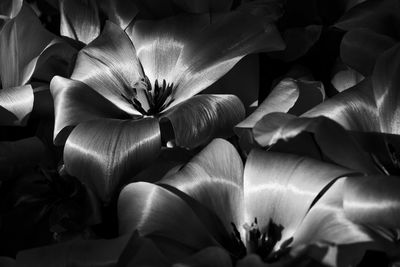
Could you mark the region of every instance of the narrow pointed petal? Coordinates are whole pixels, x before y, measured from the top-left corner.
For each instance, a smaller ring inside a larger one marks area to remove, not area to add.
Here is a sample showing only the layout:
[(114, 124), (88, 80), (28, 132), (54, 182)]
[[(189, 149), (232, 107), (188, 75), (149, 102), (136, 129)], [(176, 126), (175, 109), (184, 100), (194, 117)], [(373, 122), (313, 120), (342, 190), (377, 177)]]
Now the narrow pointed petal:
[(37, 165), (44, 157), (45, 151), (45, 147), (43, 143), (36, 137), (29, 137), (31, 138), (22, 139), (17, 141), (11, 142), (0, 142), (0, 180), (12, 178), (17, 176), (22, 172), (28, 167), (32, 167)]
[(175, 100), (173, 106), (205, 89), (220, 78), (230, 70), (240, 59), (249, 54), (264, 51), (270, 51), (279, 50), (284, 48), (284, 44), (275, 26), (271, 24), (265, 25), (260, 18), (248, 14), (245, 12), (235, 11), (227, 13), (215, 15), (215, 17), (211, 17), (211, 24), (200, 32), (194, 35), (185, 45), (181, 56), (178, 61), (177, 66), (179, 67), (176, 71), (180, 74), (177, 82), (178, 86), (173, 96)]
[(308, 244), (319, 242), (325, 242), (338, 245), (371, 242), (374, 241), (365, 228), (349, 220), (346, 216), (343, 209), (343, 193), (345, 190), (345, 179), (338, 179), (317, 202), (313, 205), (294, 235), (293, 245)]
[(398, 44), (385, 52), (378, 60), (376, 64), (372, 78), (372, 84), (379, 114), (381, 128), (381, 132), (395, 134), (400, 134), (400, 123), (398, 119), (400, 115), (400, 110), (399, 106), (400, 100), (400, 94), (397, 89), (400, 85), (400, 79), (398, 74), (400, 70), (400, 45)]
[(147, 236), (145, 235), (158, 236), (172, 240), (189, 249), (195, 251), (211, 246), (216, 245), (216, 241), (212, 238), (198, 218), (188, 205), (179, 197), (168, 190), (157, 185), (143, 182), (139, 182), (130, 184), (123, 189), (119, 197), (118, 204), (119, 232), (123, 234), (128, 233), (136, 229), (140, 235)]
[[(337, 123), (325, 117), (307, 118), (297, 118), (277, 113), (266, 115), (253, 129), (255, 139), (261, 146), (270, 146), (275, 144), (282, 139), (286, 141), (296, 139), (304, 132), (312, 134), (321, 154), (321, 159), (330, 160), (344, 167), (366, 173), (371, 173), (376, 174), (381, 172), (375, 165), (370, 155), (366, 153), (353, 137)], [(300, 149), (294, 154), (302, 154), (307, 152)]]
[(133, 1), (127, 0), (103, 0), (103, 10), (107, 15), (109, 20), (118, 25), (125, 30), (131, 22), (137, 15), (139, 11), (138, 7), (137, 7)]
[(44, 29), (36, 15), (26, 2), (16, 17), (6, 24), (0, 33), (0, 58), (2, 59), (0, 62), (0, 75), (3, 88), (15, 87), (23, 85), (27, 83), (34, 71), (37, 59), (39, 55), (51, 41), (54, 37), (51, 33)]
[(54, 137), (55, 144), (60, 145), (64, 144), (66, 139), (73, 128), (73, 127), (82, 122), (104, 118), (127, 118), (128, 114), (121, 110), (112, 103), (82, 82), (72, 80), (56, 76), (53, 79), (50, 85), (50, 90), (54, 100), (54, 112), (55, 116)]
[(232, 267), (232, 262), (230, 256), (228, 252), (222, 248), (218, 247), (208, 247), (185, 259), (178, 263), (173, 264), (172, 267), (179, 267), (183, 266), (188, 267), (194, 267), (198, 266), (207, 267), (212, 267), (216, 266), (225, 267)]
[(374, 68), (375, 63), (378, 57), (386, 50), (390, 48), (396, 44), (396, 40), (388, 36), (379, 34), (367, 29), (356, 29), (348, 32), (343, 38), (340, 49), (341, 57), (344, 63), (348, 65), (365, 76), (369, 76), (372, 72)]
[(199, 32), (203, 28), (209, 24), (209, 17), (206, 13), (202, 15), (184, 15), (176, 16), (157, 21), (138, 21), (130, 26), (126, 30), (132, 41), (136, 49), (137, 53), (146, 75), (153, 86), (156, 80), (159, 82), (165, 80), (169, 83), (173, 83), (177, 86), (175, 77), (179, 74), (178, 71), (180, 68), (178, 64), (178, 59), (181, 55), (184, 46), (188, 43), (195, 33)]
[(71, 79), (77, 80), (86, 84), (95, 90), (117, 106), (130, 114), (139, 114), (122, 96), (123, 95), (129, 98), (134, 83), (138, 81), (143, 75), (139, 60), (136, 56), (135, 49), (125, 32), (118, 26), (111, 22), (107, 22), (101, 35), (79, 52)]
[(29, 84), (24, 86), (16, 87), (12, 88), (0, 89), (0, 125), (24, 125), (26, 122), (32, 110), (33, 106), (34, 97), (32, 88)]
[(47, 246), (20, 251), (17, 255), (17, 259), (16, 259), (18, 266), (23, 267), (62, 266), (102, 267), (110, 267), (115, 266), (121, 254), (131, 239), (131, 235), (126, 235), (115, 239), (105, 240), (107, 239), (91, 240), (86, 240), (80, 239)]
[(64, 160), (66, 169), (69, 174), (78, 178), (89, 186), (104, 202), (108, 203), (115, 195), (117, 191), (124, 181), (157, 157), (161, 148), (161, 141), (158, 121), (155, 119), (144, 119), (136, 121), (126, 120), (101, 119), (82, 123), (77, 126), (71, 133), (66, 142), (64, 150)]
[(243, 223), (243, 163), (236, 149), (228, 142), (222, 139), (215, 139), (178, 172), (160, 181), (160, 183), (170, 185), (176, 188), (195, 199), (212, 211), (220, 218), (226, 229), (231, 229), (231, 222), (240, 227)]
[(277, 225), (283, 226), (281, 243), (282, 242), (293, 236), (301, 222), (304, 218), (313, 202), (326, 187), (337, 178), (350, 174), (352, 171), (333, 165), (327, 164), (307, 158), (293, 155), (253, 150), (250, 154), (247, 160), (244, 172), (244, 191), (246, 215), (246, 221), (251, 222), (257, 217), (260, 231), (265, 233), (268, 228), (270, 220)]
[(343, 205), (346, 216), (351, 220), (357, 223), (396, 229), (400, 224), (400, 199), (398, 191), (400, 184), (398, 177), (386, 176), (379, 177), (369, 176), (367, 177), (361, 177), (347, 180), (345, 185)]
[(206, 143), (217, 137), (225, 137), (233, 135), (232, 127), (245, 118), (245, 112), (244, 107), (239, 98), (233, 95), (198, 95), (189, 99), (163, 114), (162, 118), (168, 119), (171, 123), (175, 134), (175, 144), (182, 147), (193, 148)]
[(87, 44), (97, 38), (100, 33), (100, 26), (99, 13), (97, 3), (95, 0), (61, 0), (60, 3), (60, 12), (61, 16), (60, 27), (60, 31), (61, 35), (69, 37), (73, 39)]

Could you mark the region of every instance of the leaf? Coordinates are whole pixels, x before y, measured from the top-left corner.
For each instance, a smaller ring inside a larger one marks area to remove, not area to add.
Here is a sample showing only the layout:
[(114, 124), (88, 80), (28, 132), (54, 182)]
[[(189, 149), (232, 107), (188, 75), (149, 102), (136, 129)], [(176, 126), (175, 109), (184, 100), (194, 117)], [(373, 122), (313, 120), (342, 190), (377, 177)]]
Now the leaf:
[(106, 119), (96, 120), (80, 123), (71, 133), (66, 142), (64, 150), (64, 160), (66, 169), (69, 174), (76, 177), (89, 186), (103, 202), (108, 203), (117, 195), (119, 188), (127, 179), (135, 174), (147, 164), (157, 158), (161, 148), (161, 141), (158, 121), (153, 118), (138, 120), (122, 120)]

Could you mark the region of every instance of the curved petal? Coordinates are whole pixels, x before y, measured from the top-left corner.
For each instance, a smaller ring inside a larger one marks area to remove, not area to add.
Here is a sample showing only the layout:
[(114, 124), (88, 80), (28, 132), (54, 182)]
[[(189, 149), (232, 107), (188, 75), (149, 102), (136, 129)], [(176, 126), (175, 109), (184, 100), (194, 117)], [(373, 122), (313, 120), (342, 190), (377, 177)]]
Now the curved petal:
[(400, 70), (400, 45), (398, 44), (385, 52), (377, 61), (372, 78), (373, 90), (377, 105), (381, 128), (381, 132), (395, 134), (400, 134), (400, 123), (398, 119), (400, 115), (400, 110), (399, 106), (400, 100), (400, 93), (397, 92), (400, 85), (400, 79), (398, 74)]
[(183, 246), (195, 251), (205, 248), (209, 246), (217, 245), (216, 241), (212, 238), (198, 218), (188, 205), (180, 198), (172, 192), (157, 185), (143, 182), (132, 183), (125, 187), (120, 194), (118, 202), (119, 232), (123, 234), (128, 233), (136, 229), (140, 235), (146, 236), (149, 235), (163, 237), (177, 242)]
[(0, 32), (3, 27), (9, 20), (14, 18), (18, 14), (21, 9), (23, 4), (23, 0), (6, 0), (5, 2), (4, 0), (0, 6)]
[(325, 116), (339, 123), (347, 130), (373, 132), (380, 132), (381, 128), (381, 123), (373, 93), (372, 83), (370, 79), (366, 78), (354, 87), (340, 93), (318, 105), (301, 116), (306, 117), (312, 117)]
[(129, 97), (132, 93), (131, 92), (133, 84), (138, 81), (143, 75), (139, 60), (136, 56), (135, 49), (125, 32), (118, 26), (108, 21), (101, 35), (79, 52), (71, 79), (77, 80), (86, 84), (95, 90), (117, 106), (130, 114), (139, 114), (124, 98), (123, 96)]
[(190, 267), (194, 267), (198, 266), (207, 267), (212, 267), (216, 266), (223, 267), (232, 267), (232, 262), (230, 256), (228, 252), (222, 248), (218, 247), (208, 247), (184, 259), (178, 263), (173, 264), (172, 267), (183, 267), (181, 266)]
[(87, 44), (97, 38), (100, 33), (100, 26), (99, 13), (97, 4), (95, 0), (61, 0), (60, 3), (60, 12), (61, 16), (60, 27), (60, 34), (81, 42)]
[(350, 68), (342, 63), (342, 65), (338, 65), (336, 70), (335, 71), (331, 80), (331, 83), (338, 92), (341, 92), (346, 90), (356, 85), (360, 82), (366, 78), (360, 73)]
[(248, 223), (252, 222), (257, 218), (261, 233), (266, 233), (270, 222), (283, 227), (282, 232), (282, 237), (278, 244), (285, 241), (293, 236), (312, 204), (329, 184), (339, 177), (349, 174), (351, 171), (337, 166), (324, 163), (311, 159), (294, 155), (269, 152), (258, 150), (253, 150), (250, 154), (247, 160), (244, 172), (244, 194), (246, 214), (246, 220)]
[(342, 61), (351, 67), (365, 76), (369, 76), (372, 72), (374, 68), (375, 63), (378, 57), (386, 50), (393, 46), (396, 42), (395, 40), (385, 35), (378, 34), (370, 30), (361, 28), (352, 30), (345, 34), (342, 40), (340, 48), (341, 57)]
[(201, 15), (181, 15), (167, 18), (162, 20), (154, 21), (147, 20), (138, 21), (130, 26), (126, 30), (132, 41), (136, 49), (137, 53), (146, 75), (149, 79), (151, 84), (154, 85), (155, 81), (161, 82), (165, 79), (167, 83), (173, 83), (177, 86), (175, 78), (179, 73), (178, 60), (186, 43), (193, 37), (193, 35), (209, 24), (209, 15), (203, 14)]
[(27, 83), (33, 73), (39, 55), (44, 50), (54, 37), (51, 33), (44, 29), (36, 15), (26, 2), (24, 3), (22, 8), (16, 17), (6, 24), (0, 32), (0, 75), (3, 88), (15, 87), (23, 85)]
[(232, 12), (219, 14), (211, 18), (211, 24), (196, 34), (191, 33), (193, 37), (185, 45), (176, 65), (177, 65), (176, 73), (178, 74), (174, 80), (177, 87), (173, 94), (174, 101), (170, 107), (192, 96), (205, 89), (229, 71), (240, 59), (246, 55), (262, 51), (272, 51), (284, 48), (284, 44), (277, 30), (274, 25), (270, 24), (265, 25), (259, 17), (248, 15), (246, 12), (234, 11)]
[(126, 121), (107, 119), (102, 119), (81, 123), (72, 131), (66, 142), (64, 150), (64, 160), (66, 169), (69, 174), (78, 178), (92, 188), (95, 193), (106, 203), (110, 201), (115, 195), (117, 189), (124, 181), (135, 173), (157, 157), (161, 148), (161, 141), (158, 121), (155, 119), (144, 119), (136, 121)]
[[(280, 140), (290, 140), (295, 139), (305, 132), (313, 134), (316, 143), (320, 151), (322, 159), (327, 159), (345, 167), (366, 173), (381, 173), (374, 163), (370, 155), (366, 153), (353, 137), (337, 123), (325, 117), (305, 118), (296, 118), (277, 113), (266, 115), (253, 129), (255, 139), (261, 146), (270, 146), (277, 143)], [(302, 154), (308, 152), (299, 150), (296, 154)]]
[(17, 266), (25, 267), (58, 266), (107, 267), (115, 266), (121, 254), (131, 239), (130, 235), (126, 235), (115, 239), (108, 240), (104, 239), (94, 240), (84, 240), (80, 239), (62, 243), (20, 251), (17, 255)]
[(54, 143), (58, 145), (64, 144), (66, 139), (74, 126), (82, 122), (103, 118), (128, 118), (128, 115), (102, 96), (82, 82), (71, 80), (57, 76), (51, 81), (50, 90), (54, 100), (54, 112), (55, 116), (54, 137)]
[(215, 139), (178, 172), (161, 180), (160, 183), (170, 185), (178, 189), (198, 201), (216, 214), (220, 218), (226, 229), (231, 229), (231, 222), (240, 227), (243, 223), (243, 163), (236, 149), (228, 142), (222, 139)]
[(163, 114), (161, 119), (167, 119), (171, 122), (174, 132), (175, 144), (184, 147), (193, 148), (206, 143), (216, 137), (223, 137), (233, 135), (232, 128), (245, 117), (245, 112), (244, 107), (239, 98), (233, 95), (198, 95), (189, 99)]
[(32, 88), (29, 84), (24, 86), (16, 87), (12, 88), (0, 89), (0, 125), (24, 125), (26, 122), (32, 110), (33, 106), (34, 97)]
[(109, 20), (118, 25), (125, 30), (131, 22), (137, 15), (139, 11), (138, 7), (137, 7), (133, 1), (129, 0), (104, 0), (102, 2), (103, 6), (99, 5), (107, 15)]
[(370, 176), (351, 179), (347, 179), (345, 184), (343, 205), (346, 216), (351, 220), (357, 223), (397, 229), (400, 224), (400, 200), (398, 190), (400, 187), (400, 182), (398, 177), (386, 176)]

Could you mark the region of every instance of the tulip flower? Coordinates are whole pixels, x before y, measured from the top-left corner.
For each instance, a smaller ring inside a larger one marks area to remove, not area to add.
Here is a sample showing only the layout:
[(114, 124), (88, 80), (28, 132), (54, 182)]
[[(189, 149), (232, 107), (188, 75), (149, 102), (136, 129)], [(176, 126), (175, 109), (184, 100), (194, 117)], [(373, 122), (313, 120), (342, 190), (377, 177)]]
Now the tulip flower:
[[(203, 144), (215, 136), (229, 135), (233, 126), (244, 118), (244, 109), (239, 99), (232, 95), (196, 95), (229, 71), (244, 55), (264, 49), (271, 50), (281, 48), (283, 44), (275, 27), (270, 24), (266, 26), (255, 17), (238, 11), (213, 15), (183, 15), (158, 21), (138, 21), (125, 31), (109, 21), (100, 36), (79, 52), (74, 70), (70, 79), (57, 76), (51, 81), (51, 90), (55, 104), (55, 119), (54, 140), (56, 144), (65, 144), (64, 159), (67, 171), (72, 175), (85, 180), (104, 201), (108, 202), (122, 180), (133, 173), (144, 164), (157, 156), (161, 145), (161, 133), (167, 141), (172, 139), (177, 146), (192, 148)], [(162, 126), (171, 122), (174, 138), (168, 138), (165, 132), (160, 133), (160, 120)]]
[[(138, 182), (127, 185), (121, 192), (118, 205), (119, 229), (121, 236), (137, 230), (139, 234), (152, 240), (158, 248), (170, 261), (177, 262), (208, 247), (218, 247), (224, 249), (234, 263), (250, 254), (256, 254), (265, 262), (276, 262), (285, 259), (289, 252), (304, 245), (326, 242), (337, 246), (346, 245), (375, 246), (375, 240), (367, 228), (348, 219), (345, 214), (355, 212), (350, 217), (358, 218), (358, 222), (374, 218), (377, 225), (385, 223), (378, 217), (367, 215), (369, 211), (374, 213), (372, 205), (357, 209), (357, 203), (362, 202), (360, 193), (353, 194), (356, 189), (362, 191), (361, 187), (369, 188), (366, 183), (359, 187), (359, 180), (353, 181), (351, 177), (347, 178), (352, 172), (346, 169), (300, 156), (255, 150), (250, 153), (243, 171), (242, 161), (234, 147), (225, 140), (216, 139), (179, 171), (164, 178), (157, 184)], [(399, 219), (399, 206), (383, 208), (381, 212), (395, 212), (388, 223), (392, 228)], [(348, 207), (343, 202), (348, 195), (352, 199)], [(354, 263), (355, 259), (342, 259)], [(398, 184), (397, 180), (392, 182)]]

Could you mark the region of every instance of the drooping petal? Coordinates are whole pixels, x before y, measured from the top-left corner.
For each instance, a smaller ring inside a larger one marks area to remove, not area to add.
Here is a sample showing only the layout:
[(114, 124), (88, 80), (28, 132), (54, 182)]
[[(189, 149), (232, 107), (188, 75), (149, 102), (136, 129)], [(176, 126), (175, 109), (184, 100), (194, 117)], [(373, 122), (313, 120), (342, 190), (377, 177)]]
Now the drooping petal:
[(99, 13), (97, 3), (95, 0), (61, 0), (60, 3), (60, 12), (61, 16), (60, 27), (60, 31), (61, 35), (69, 37), (73, 39), (87, 44), (97, 38), (100, 33), (100, 26)]
[(131, 39), (136, 49), (137, 53), (146, 75), (149, 79), (151, 84), (154, 85), (155, 81), (161, 82), (165, 79), (167, 83), (173, 83), (177, 86), (175, 78), (178, 74), (178, 60), (184, 47), (196, 33), (209, 24), (209, 15), (203, 14), (201, 15), (181, 15), (172, 17), (157, 21), (152, 21), (148, 20), (138, 21), (128, 27), (127, 32)]
[(71, 79), (81, 81), (102, 95), (121, 109), (131, 114), (140, 114), (124, 99), (123, 95), (129, 99), (131, 95), (132, 86), (141, 79), (143, 75), (140, 63), (136, 56), (135, 49), (125, 32), (118, 26), (113, 23), (108, 21), (101, 35), (79, 52)]
[(398, 119), (400, 115), (400, 110), (399, 106), (400, 100), (400, 94), (398, 91), (400, 84), (400, 79), (398, 74), (400, 70), (400, 45), (398, 44), (385, 52), (377, 61), (372, 78), (372, 83), (374, 94), (376, 100), (380, 123), (381, 132), (395, 134), (400, 134), (400, 123)]
[(5, 25), (0, 34), (0, 75), (3, 88), (15, 87), (23, 85), (27, 83), (33, 73), (38, 57), (54, 37), (51, 33), (44, 29), (36, 15), (26, 2), (17, 16)]
[(29, 84), (24, 86), (16, 87), (12, 88), (0, 89), (0, 125), (24, 125), (26, 122), (32, 110), (33, 106), (34, 97), (32, 88)]
[(128, 118), (128, 114), (127, 114), (112, 103), (82, 82), (71, 80), (57, 76), (51, 81), (50, 90), (54, 100), (54, 112), (55, 116), (54, 137), (55, 144), (60, 145), (64, 144), (66, 139), (74, 126), (82, 122), (103, 118)]
[(399, 227), (400, 223), (400, 200), (398, 192), (400, 185), (400, 181), (398, 177), (390, 176), (369, 176), (351, 179), (347, 179), (345, 184), (343, 205), (346, 216), (351, 220), (357, 223), (383, 227), (395, 229)]
[(236, 149), (228, 142), (222, 139), (215, 139), (178, 172), (160, 181), (160, 183), (170, 185), (176, 188), (195, 199), (212, 211), (218, 216), (223, 223), (226, 229), (231, 229), (231, 222), (240, 227), (243, 223), (243, 163)]
[(198, 218), (188, 205), (179, 197), (168, 190), (157, 185), (143, 182), (139, 182), (130, 184), (123, 189), (119, 197), (118, 205), (119, 227), (119, 232), (122, 234), (128, 233), (136, 229), (140, 235), (147, 236), (145, 235), (159, 236), (177, 242), (182, 246), (194, 252), (209, 246), (217, 245), (216, 241), (212, 238)]
[(220, 247), (208, 247), (194, 254), (189, 257), (182, 260), (181, 262), (173, 264), (172, 267), (180, 267), (184, 266), (187, 267), (197, 267), (195, 266), (210, 267), (218, 266), (223, 267), (232, 267), (232, 262), (230, 256), (227, 251)]
[(374, 68), (375, 63), (378, 57), (386, 50), (393, 46), (397, 42), (392, 38), (385, 35), (378, 34), (370, 30), (361, 28), (349, 31), (343, 38), (340, 49), (341, 57), (344, 63), (348, 65), (365, 76), (369, 76), (372, 72)]
[[(282, 140), (288, 141), (298, 138), (301, 134), (306, 132), (312, 134), (321, 154), (321, 159), (326, 159), (345, 167), (366, 173), (381, 173), (374, 163), (372, 158), (362, 148), (352, 136), (337, 123), (325, 117), (307, 118), (299, 118), (277, 113), (273, 113), (264, 117), (253, 129), (255, 139), (261, 146), (271, 146)], [(299, 151), (296, 151), (295, 154), (307, 154), (308, 151), (303, 151), (299, 146)], [(307, 146), (305, 149), (309, 149)]]
[(125, 235), (115, 239), (84, 240), (80, 239), (57, 244), (20, 251), (17, 255), (17, 266), (25, 267), (60, 266), (104, 267), (116, 266), (120, 256), (132, 237), (129, 235)]
[(3, 27), (9, 20), (14, 18), (18, 13), (22, 7), (23, 1), (24, 0), (5, 0), (7, 1), (3, 1), (0, 5), (0, 32)]
[(232, 127), (245, 118), (245, 112), (244, 107), (239, 98), (233, 95), (197, 95), (174, 107), (161, 116), (171, 122), (174, 132), (176, 145), (184, 147), (193, 148), (206, 143), (217, 137), (224, 137), (233, 135)]
[(106, 203), (110, 201), (115, 195), (117, 188), (128, 178), (133, 175), (148, 163), (157, 158), (161, 147), (161, 141), (158, 121), (153, 118), (134, 121), (130, 120), (125, 121), (121, 120), (105, 119), (89, 121), (79, 124), (71, 133), (66, 142), (64, 150), (64, 161), (67, 172), (78, 178), (92, 188), (95, 193)]
[(211, 16), (209, 21), (210, 25), (204, 28), (196, 34), (191, 33), (191, 37), (185, 45), (176, 65), (177, 65), (175, 72), (177, 75), (173, 82), (178, 85), (173, 94), (174, 101), (172, 106), (192, 96), (205, 89), (229, 71), (240, 59), (246, 55), (262, 51), (272, 51), (285, 48), (283, 42), (275, 26), (271, 24), (265, 25), (260, 18), (250, 15), (245, 12), (235, 11)]
[(34, 167), (44, 158), (45, 150), (44, 144), (36, 137), (29, 137), (31, 138), (22, 139), (17, 141), (11, 142), (0, 142), (0, 181), (18, 176), (22, 172), (28, 167)]
[(253, 150), (250, 154), (247, 160), (244, 172), (244, 192), (246, 215), (246, 222), (251, 223), (256, 217), (261, 232), (265, 233), (271, 220), (276, 226), (282, 226), (282, 237), (279, 243), (284, 241), (293, 236), (301, 222), (306, 215), (311, 205), (322, 191), (333, 181), (337, 178), (350, 174), (352, 171), (333, 165), (324, 163), (311, 159), (294, 155)]

